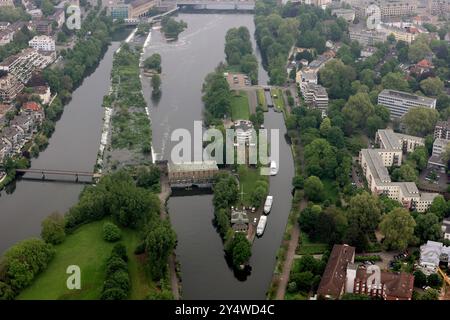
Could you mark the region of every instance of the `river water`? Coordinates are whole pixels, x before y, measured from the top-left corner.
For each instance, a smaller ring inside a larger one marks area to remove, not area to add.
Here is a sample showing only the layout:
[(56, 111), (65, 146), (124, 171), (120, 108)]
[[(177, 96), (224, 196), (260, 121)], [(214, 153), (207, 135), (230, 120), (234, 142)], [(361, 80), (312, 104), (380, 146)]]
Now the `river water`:
[[(252, 271), (245, 281), (238, 280), (225, 261), (222, 242), (212, 223), (213, 216), (212, 195), (205, 195), (171, 197), (168, 204), (170, 217), (178, 237), (177, 258), (181, 265), (182, 295), (184, 299), (264, 299), (271, 280), (275, 262), (276, 253), (281, 243), (291, 205), (291, 182), (294, 172), (292, 155), (288, 144), (284, 141), (285, 127), (282, 114), (271, 111), (265, 114), (265, 125), (267, 129), (280, 129), (280, 158), (279, 173), (270, 179), (270, 192), (275, 198), (264, 236), (254, 242), (251, 261)], [(225, 60), (224, 49), (224, 40), (227, 30), (234, 27), (245, 26), (254, 34), (253, 15), (180, 14), (178, 18), (187, 22), (188, 28), (180, 35), (180, 39), (174, 43), (166, 43), (159, 31), (153, 30), (150, 45), (146, 48), (144, 58), (158, 51), (162, 57), (162, 97), (158, 103), (151, 102), (149, 80), (143, 80), (145, 97), (152, 106), (151, 112), (153, 135), (153, 146), (158, 158), (169, 159), (171, 149), (174, 143), (170, 141), (170, 134), (175, 129), (184, 128), (193, 133), (193, 122), (202, 120), (203, 105), (201, 99), (201, 90), (204, 79), (220, 62)], [(267, 84), (268, 77), (260, 63), (259, 84)], [(261, 62), (260, 53), (256, 51), (258, 59)], [(257, 45), (253, 42), (254, 50)]]
[[(113, 53), (119, 47), (119, 42), (112, 42), (95, 72), (85, 79), (81, 86), (73, 92), (72, 100), (65, 108), (61, 118), (56, 124), (55, 132), (49, 140), (49, 145), (45, 151), (41, 152), (38, 158), (32, 160), (31, 168), (41, 168), (67, 170), (92, 171), (95, 164), (101, 136), (102, 121), (104, 110), (101, 106), (103, 97), (109, 91)], [(77, 202), (79, 194), (84, 185), (60, 182), (46, 182), (21, 180), (16, 182), (14, 192), (9, 194), (4, 191), (0, 194), (0, 255), (13, 244), (28, 237), (39, 235), (41, 222), (46, 216), (55, 211), (63, 213)]]
[[(286, 132), (282, 114), (271, 111), (265, 114), (265, 127), (280, 129), (280, 156), (279, 173), (270, 179), (270, 192), (275, 198), (264, 236), (254, 242), (251, 261), (252, 271), (245, 281), (238, 281), (225, 261), (221, 239), (212, 224), (213, 212), (211, 195), (203, 195), (169, 198), (169, 213), (178, 237), (177, 257), (181, 264), (183, 299), (264, 299), (271, 280), (276, 254), (282, 240), (291, 204), (291, 180), (294, 174), (293, 162), (290, 149), (283, 137)], [(159, 158), (168, 158), (171, 149), (170, 134), (175, 128), (185, 128), (192, 131), (194, 120), (201, 121), (203, 105), (201, 99), (201, 89), (205, 76), (224, 60), (224, 38), (228, 28), (246, 26), (253, 36), (254, 28), (253, 15), (209, 14), (180, 14), (179, 17), (188, 23), (188, 27), (175, 43), (165, 43), (159, 31), (153, 30), (150, 45), (146, 48), (145, 57), (157, 51), (162, 55), (162, 96), (159, 102), (152, 102), (150, 98), (151, 91), (148, 79), (143, 79), (143, 91), (151, 107), (153, 147)], [(103, 112), (101, 105), (103, 97), (109, 89), (113, 54), (120, 43), (114, 42), (109, 48), (98, 67), (73, 94), (73, 99), (66, 107), (46, 150), (31, 162), (33, 168), (91, 171), (94, 166), (100, 141)], [(17, 241), (39, 234), (41, 221), (53, 211), (64, 212), (75, 203), (83, 186), (74, 184), (31, 181), (17, 181), (13, 194), (2, 192), (0, 198), (0, 254)], [(266, 84), (269, 78), (260, 65), (259, 84)]]

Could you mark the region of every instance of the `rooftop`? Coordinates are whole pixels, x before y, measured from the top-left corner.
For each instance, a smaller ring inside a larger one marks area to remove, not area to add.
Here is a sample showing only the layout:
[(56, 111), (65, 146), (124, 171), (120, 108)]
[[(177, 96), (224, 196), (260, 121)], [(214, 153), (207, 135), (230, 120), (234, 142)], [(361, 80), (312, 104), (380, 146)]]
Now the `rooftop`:
[(385, 146), (386, 149), (392, 149), (399, 150), (403, 149), (396, 134), (392, 129), (381, 129), (377, 131), (378, 135), (382, 141)]
[(379, 180), (379, 181), (384, 183), (391, 182), (391, 177), (390, 179), (389, 173), (387, 169), (384, 165), (380, 156), (377, 150), (373, 149), (362, 149), (361, 151), (366, 160), (370, 170), (375, 180)]
[(335, 298), (339, 297), (343, 289), (345, 283), (346, 277), (346, 271), (348, 263), (353, 263), (355, 251), (355, 248), (345, 244), (343, 245), (334, 245), (317, 291), (317, 295), (327, 296), (331, 296)]
[(218, 170), (217, 162), (213, 160), (209, 160), (205, 161), (190, 162), (178, 163), (168, 163), (168, 171), (171, 172), (176, 172), (195, 171), (199, 171)]
[(378, 95), (382, 96), (386, 96), (398, 98), (413, 101), (419, 101), (426, 104), (432, 104), (436, 102), (436, 99), (426, 97), (413, 94), (405, 92), (387, 89), (385, 89)]

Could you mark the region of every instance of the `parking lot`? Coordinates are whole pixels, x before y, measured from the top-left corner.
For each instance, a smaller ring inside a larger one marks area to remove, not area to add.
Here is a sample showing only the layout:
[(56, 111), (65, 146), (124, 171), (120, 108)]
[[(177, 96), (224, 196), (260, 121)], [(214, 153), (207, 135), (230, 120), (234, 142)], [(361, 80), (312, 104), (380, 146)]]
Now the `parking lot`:
[(429, 168), (425, 168), (420, 175), (420, 180), (421, 184), (430, 188), (437, 189), (444, 191), (448, 190), (447, 189), (447, 175), (445, 172), (441, 172), (438, 170), (433, 169)]
[(251, 86), (251, 82), (248, 76), (244, 74), (236, 73), (227, 73), (226, 76), (227, 80), (229, 84), (232, 89), (237, 88), (245, 87), (247, 86)]

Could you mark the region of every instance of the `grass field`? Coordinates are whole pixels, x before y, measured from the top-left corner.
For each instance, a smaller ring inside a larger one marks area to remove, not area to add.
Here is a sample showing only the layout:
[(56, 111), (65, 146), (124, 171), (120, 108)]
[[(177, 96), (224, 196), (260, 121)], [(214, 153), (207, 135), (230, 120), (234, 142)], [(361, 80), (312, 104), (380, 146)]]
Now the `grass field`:
[(242, 91), (238, 91), (240, 92), (235, 92), (235, 93), (232, 98), (231, 104), (231, 108), (232, 118), (233, 121), (242, 119), (243, 120), (248, 120), (250, 116), (249, 107), (249, 103), (247, 93)]
[(274, 89), (272, 89), (271, 92), (273, 100), (274, 106), (277, 109), (281, 111), (285, 109), (285, 105), (284, 101), (283, 94), (282, 90), (278, 88)]
[(243, 200), (243, 205), (248, 206), (250, 205), (250, 196), (251, 192), (255, 189), (257, 181), (261, 180), (268, 181), (268, 176), (260, 175), (260, 170), (255, 168), (249, 168), (241, 164), (238, 170), (240, 183), (244, 190)]
[(308, 254), (310, 255), (317, 254), (321, 254), (325, 252), (328, 248), (328, 245), (324, 243), (315, 243), (310, 241), (307, 234), (302, 232), (301, 234), (299, 246), (297, 248), (297, 254), (304, 255)]
[(262, 108), (264, 111), (268, 111), (267, 102), (266, 104), (265, 94), (263, 89), (258, 89), (257, 92), (257, 99), (258, 103)]
[(325, 195), (323, 199), (324, 200), (328, 199), (331, 203), (335, 204), (339, 196), (339, 191), (335, 184), (335, 181), (323, 179), (322, 182), (324, 186), (324, 195)]
[[(40, 300), (73, 299), (80, 300), (95, 299), (99, 299), (105, 277), (106, 260), (110, 256), (112, 248), (114, 244), (104, 241), (102, 237), (102, 228), (105, 220), (90, 223), (79, 228), (72, 234), (68, 236), (62, 244), (55, 246), (56, 253), (54, 258), (50, 263), (47, 269), (37, 277), (33, 284), (19, 295), (17, 299), (28, 300)], [(144, 299), (148, 294), (153, 284), (147, 277), (143, 266), (133, 252), (139, 242), (139, 237), (137, 232), (129, 230), (122, 230), (122, 242), (126, 245), (129, 258), (129, 270), (132, 286), (129, 299)], [(66, 282), (69, 275), (66, 272), (67, 267), (71, 265), (76, 265), (80, 267), (81, 271), (81, 290), (68, 290), (66, 286)]]

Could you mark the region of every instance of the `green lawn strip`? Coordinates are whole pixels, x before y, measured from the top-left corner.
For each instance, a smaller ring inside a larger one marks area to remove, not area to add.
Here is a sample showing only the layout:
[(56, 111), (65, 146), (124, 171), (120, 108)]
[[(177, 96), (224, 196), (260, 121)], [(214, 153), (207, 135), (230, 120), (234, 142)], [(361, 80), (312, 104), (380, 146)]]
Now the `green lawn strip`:
[[(110, 256), (112, 248), (115, 244), (104, 241), (102, 237), (102, 231), (103, 225), (106, 220), (102, 220), (84, 225), (68, 236), (62, 244), (55, 246), (56, 254), (46, 270), (37, 277), (33, 284), (22, 292), (17, 299), (26, 300), (45, 300), (68, 299), (86, 300), (99, 299), (105, 277), (106, 260)], [(129, 258), (129, 269), (132, 286), (130, 298), (137, 299), (143, 299), (148, 293), (148, 289), (153, 284), (146, 277), (143, 266), (134, 254), (134, 250), (139, 242), (139, 237), (136, 231), (128, 230), (122, 230), (122, 242), (126, 245)], [(66, 272), (67, 267), (71, 265), (76, 265), (80, 267), (81, 271), (81, 290), (71, 290), (67, 289), (66, 282), (69, 275)]]
[(277, 88), (275, 88), (271, 90), (272, 97), (274, 105), (274, 107), (280, 111), (286, 110), (285, 109), (285, 105), (283, 97), (283, 93), (281, 89)]
[(232, 119), (233, 121), (238, 120), (248, 120), (250, 116), (249, 105), (248, 97), (247, 93), (243, 91), (238, 91), (240, 92), (234, 92), (234, 94), (231, 101), (231, 107)]
[(301, 231), (301, 235), (300, 240), (301, 242), (297, 248), (297, 254), (304, 255), (322, 254), (323, 253), (328, 249), (328, 245), (324, 243), (317, 243), (311, 242), (307, 234), (302, 232)]
[(240, 165), (240, 168), (238, 169), (240, 185), (243, 186), (244, 195), (243, 196), (243, 206), (249, 206), (251, 202), (250, 199), (251, 193), (256, 187), (257, 181), (262, 180), (268, 182), (268, 176), (264, 176), (260, 174), (260, 168), (249, 168), (244, 165)]
[(336, 203), (336, 202), (339, 197), (339, 191), (335, 183), (335, 181), (324, 179), (322, 181), (324, 188), (324, 195), (323, 199), (325, 200), (328, 199), (332, 204)]
[(263, 89), (258, 89), (257, 92), (257, 97), (258, 103), (262, 108), (264, 111), (268, 111), (267, 102), (266, 104), (265, 94)]

